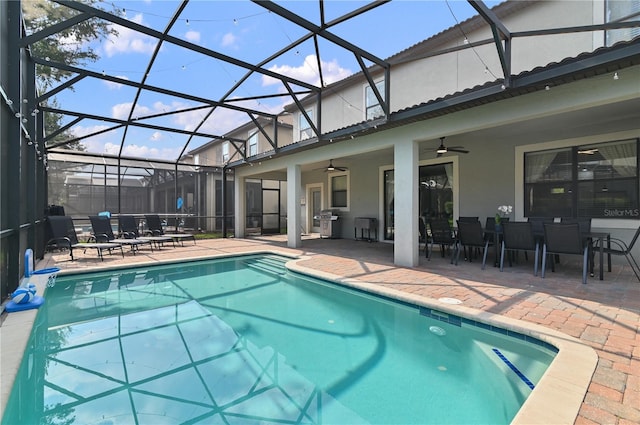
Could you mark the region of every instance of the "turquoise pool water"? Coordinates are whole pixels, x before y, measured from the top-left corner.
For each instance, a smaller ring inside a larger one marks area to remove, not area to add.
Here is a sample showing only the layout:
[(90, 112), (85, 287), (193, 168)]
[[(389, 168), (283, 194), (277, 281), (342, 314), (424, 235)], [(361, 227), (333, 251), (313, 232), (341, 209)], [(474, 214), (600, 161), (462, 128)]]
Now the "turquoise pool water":
[(283, 265), (287, 259), (269, 255), (239, 257), (79, 275), (59, 276), (53, 288), (48, 288), (4, 415), (2, 424), (316, 424), (428, 424), (509, 423), (553, 359), (555, 351), (544, 343), (524, 341), (524, 336), (506, 337), (507, 332), (434, 310), (396, 302), (286, 271)]

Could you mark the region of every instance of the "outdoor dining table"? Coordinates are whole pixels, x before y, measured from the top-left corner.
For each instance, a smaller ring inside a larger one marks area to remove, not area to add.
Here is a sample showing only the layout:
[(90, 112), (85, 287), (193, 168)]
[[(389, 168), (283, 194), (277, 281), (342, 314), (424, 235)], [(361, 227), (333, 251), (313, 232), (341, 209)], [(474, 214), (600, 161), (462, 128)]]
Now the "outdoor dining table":
[[(610, 243), (611, 237), (609, 232), (599, 231), (592, 231), (583, 234), (584, 238), (590, 241), (589, 247), (590, 275), (594, 276), (593, 246), (596, 241), (598, 242), (599, 260), (599, 280), (604, 280), (604, 269), (603, 265), (604, 259), (604, 246), (606, 242), (608, 248), (610, 248)], [(495, 253), (495, 260), (494, 265), (496, 268), (499, 264), (500, 244), (502, 232), (502, 228), (496, 229), (484, 229), (485, 235), (491, 235), (493, 241)], [(542, 245), (544, 242), (544, 233), (534, 232), (534, 237)], [(611, 255), (608, 254), (607, 263), (608, 261), (608, 271), (611, 272), (612, 265), (611, 262)]]

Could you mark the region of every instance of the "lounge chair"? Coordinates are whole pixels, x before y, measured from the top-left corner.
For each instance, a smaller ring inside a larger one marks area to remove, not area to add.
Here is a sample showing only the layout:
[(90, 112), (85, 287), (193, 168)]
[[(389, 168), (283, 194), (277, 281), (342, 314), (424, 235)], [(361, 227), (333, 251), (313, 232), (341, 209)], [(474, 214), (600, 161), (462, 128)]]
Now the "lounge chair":
[(51, 233), (51, 238), (47, 243), (47, 248), (51, 247), (69, 249), (71, 260), (74, 260), (73, 253), (73, 248), (79, 248), (84, 250), (89, 249), (96, 249), (100, 259), (103, 260), (103, 250), (107, 250), (110, 252), (115, 249), (120, 249), (122, 255), (124, 256), (122, 245), (108, 242), (84, 243), (79, 243), (72, 218), (69, 216), (49, 216), (47, 219), (49, 224), (49, 228)]
[(160, 218), (158, 215), (145, 215), (146, 222), (148, 230), (152, 236), (164, 236), (172, 238), (174, 241), (179, 242), (183, 245), (183, 240), (188, 239), (193, 240), (194, 244), (196, 244), (196, 240), (194, 234), (184, 233), (166, 233), (164, 232)]
[(147, 240), (142, 240), (134, 238), (116, 238), (112, 230), (110, 218), (107, 215), (89, 216), (93, 231), (93, 237), (96, 242), (108, 242), (131, 246), (131, 251), (135, 254), (140, 247), (139, 245), (148, 244), (153, 252), (153, 245), (151, 241)]
[(141, 236), (138, 229), (138, 224), (134, 216), (126, 215), (118, 215), (120, 234), (128, 239), (136, 239), (146, 241), (156, 245), (156, 249), (160, 249), (165, 243), (171, 243), (175, 248), (175, 243), (172, 238), (165, 236)]

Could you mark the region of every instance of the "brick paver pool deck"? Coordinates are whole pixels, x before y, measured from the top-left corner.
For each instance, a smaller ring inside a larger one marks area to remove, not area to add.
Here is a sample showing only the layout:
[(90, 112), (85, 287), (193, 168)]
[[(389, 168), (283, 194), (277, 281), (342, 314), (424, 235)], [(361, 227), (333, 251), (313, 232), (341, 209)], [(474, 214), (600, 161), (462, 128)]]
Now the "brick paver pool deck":
[[(94, 252), (77, 253), (77, 260), (71, 262), (67, 253), (49, 254), (37, 265), (38, 269), (57, 266), (64, 270), (79, 269), (87, 270), (99, 267), (176, 259), (190, 259), (217, 255), (272, 250), (304, 257), (300, 265), (316, 271), (437, 300), (444, 297), (458, 299), (466, 307), (540, 325), (573, 336), (594, 349), (599, 359), (575, 424), (612, 424), (627, 425), (640, 424), (640, 284), (629, 268), (617, 262), (611, 272), (605, 272), (604, 282), (590, 276), (586, 285), (581, 284), (580, 258), (564, 258), (553, 273), (548, 270), (545, 279), (534, 277), (531, 258), (527, 263), (523, 258), (512, 267), (505, 266), (504, 272), (488, 264), (485, 270), (481, 270), (479, 259), (472, 262), (461, 261), (457, 267), (436, 252), (429, 262), (422, 254), (419, 266), (412, 269), (393, 266), (393, 244), (336, 239), (304, 238), (300, 249), (286, 248), (286, 236), (244, 239), (199, 240), (195, 246), (188, 241), (184, 246), (152, 252), (142, 251), (136, 255), (127, 252), (124, 259), (118, 255), (106, 255), (102, 262), (97, 259)], [(7, 346), (13, 338), (5, 332), (2, 336), (3, 364)], [(2, 402), (6, 402), (8, 390), (3, 382)]]

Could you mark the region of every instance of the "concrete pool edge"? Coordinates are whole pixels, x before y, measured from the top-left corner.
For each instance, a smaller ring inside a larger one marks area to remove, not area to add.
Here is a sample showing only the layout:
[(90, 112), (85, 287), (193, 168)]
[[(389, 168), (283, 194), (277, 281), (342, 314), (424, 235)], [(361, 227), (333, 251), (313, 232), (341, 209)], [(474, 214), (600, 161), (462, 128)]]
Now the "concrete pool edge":
[(346, 279), (339, 276), (309, 268), (299, 264), (306, 258), (300, 257), (285, 264), (291, 271), (319, 278), (349, 287), (403, 302), (434, 309), (530, 336), (550, 344), (558, 349), (557, 355), (535, 388), (529, 396), (512, 421), (512, 425), (559, 423), (572, 425), (576, 420), (598, 362), (597, 352), (576, 338), (555, 330), (540, 325), (458, 305), (453, 305), (436, 300), (392, 289), (376, 284), (354, 279)]
[[(596, 352), (575, 338), (554, 330), (528, 322), (509, 318), (459, 305), (451, 305), (437, 300), (387, 288), (381, 285), (354, 279), (350, 279), (305, 267), (299, 263), (307, 258), (274, 249), (257, 249), (240, 252), (197, 256), (182, 260), (186, 262), (251, 255), (269, 254), (281, 256), (292, 259), (285, 264), (290, 270), (407, 303), (431, 308), (479, 322), (490, 324), (537, 338), (558, 348), (559, 352), (545, 374), (512, 421), (516, 425), (525, 424), (574, 423), (594, 372), (598, 359)], [(5, 313), (0, 328), (1, 353), (0, 376), (2, 395), (0, 406), (0, 419), (3, 415), (38, 310), (29, 310), (17, 313)], [(59, 271), (58, 275), (68, 275), (153, 266), (181, 262), (175, 259), (159, 261), (155, 260), (132, 264), (93, 267), (81, 270)], [(38, 294), (43, 294), (46, 287), (47, 275), (35, 275), (29, 280), (37, 284)]]

